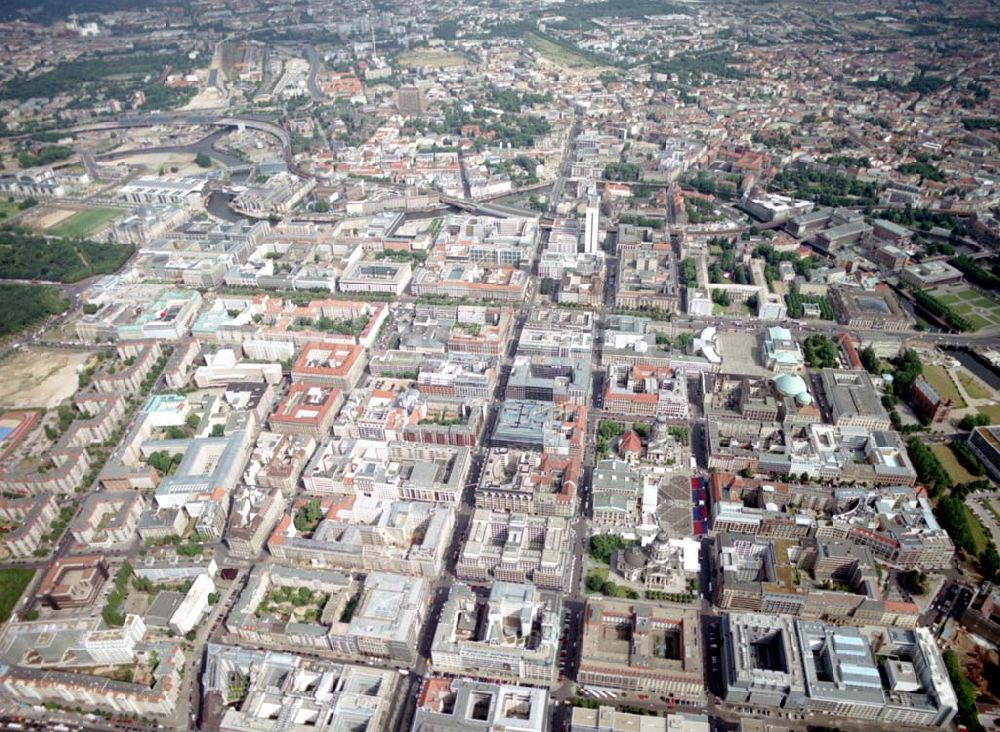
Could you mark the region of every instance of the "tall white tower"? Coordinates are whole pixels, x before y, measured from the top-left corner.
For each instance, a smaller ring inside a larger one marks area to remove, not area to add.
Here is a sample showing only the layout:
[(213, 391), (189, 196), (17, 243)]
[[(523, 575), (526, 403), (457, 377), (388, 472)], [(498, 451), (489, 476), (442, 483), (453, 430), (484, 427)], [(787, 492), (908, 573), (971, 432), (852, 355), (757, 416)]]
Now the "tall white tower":
[(596, 194), (591, 193), (588, 198), (588, 203), (586, 211), (584, 245), (584, 253), (591, 254), (595, 254), (600, 251), (599, 234), (599, 222), (600, 214), (599, 199)]

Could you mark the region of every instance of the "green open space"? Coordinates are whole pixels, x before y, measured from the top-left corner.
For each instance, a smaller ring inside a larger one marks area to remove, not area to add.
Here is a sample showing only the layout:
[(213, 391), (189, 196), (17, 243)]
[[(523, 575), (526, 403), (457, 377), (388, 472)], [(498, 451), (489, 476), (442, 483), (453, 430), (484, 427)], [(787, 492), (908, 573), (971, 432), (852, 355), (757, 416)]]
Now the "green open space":
[(957, 372), (957, 378), (971, 399), (987, 399), (993, 397), (993, 391), (983, 382), (971, 373), (964, 369)]
[(1000, 302), (993, 300), (977, 288), (965, 284), (941, 286), (927, 293), (934, 298), (951, 309), (967, 321), (972, 330), (978, 330), (989, 327), (1000, 326)]
[(68, 307), (69, 303), (55, 287), (14, 284), (2, 284), (0, 288), (0, 337), (19, 332), (45, 319), (49, 316), (62, 311)]
[(924, 377), (943, 399), (952, 399), (953, 407), (957, 409), (964, 408), (966, 404), (946, 369), (938, 365), (924, 365), (923, 372)]
[(974, 552), (976, 556), (980, 556), (985, 551), (990, 540), (983, 525), (967, 505), (963, 503), (962, 507), (968, 519), (970, 532), (975, 546)]
[(580, 53), (573, 50), (565, 45), (554, 42), (535, 33), (527, 33), (526, 40), (529, 46), (551, 62), (571, 68), (594, 68), (600, 65)]
[(92, 275), (113, 273), (119, 269), (135, 251), (134, 246), (105, 244), (87, 240), (72, 240), (25, 234), (17, 231), (0, 231), (0, 277), (14, 279), (38, 279), (73, 283)]
[(1000, 405), (987, 405), (976, 408), (979, 414), (984, 414), (990, 418), (990, 424), (1000, 424)]
[(933, 453), (947, 473), (953, 484), (966, 483), (977, 479), (976, 477), (967, 471), (958, 461), (957, 457), (947, 444), (935, 444), (930, 446)]
[(423, 66), (427, 67), (446, 68), (462, 66), (469, 64), (469, 59), (463, 55), (458, 53), (429, 48), (418, 48), (400, 54), (395, 60), (398, 65), (411, 68)]
[(119, 217), (122, 213), (120, 209), (106, 208), (95, 208), (77, 212), (46, 231), (50, 235), (69, 238), (83, 238), (99, 230), (109, 222)]
[(34, 570), (29, 568), (2, 568), (0, 572), (0, 623), (6, 622), (10, 617), (15, 605), (34, 576)]
[(0, 202), (0, 221), (6, 221), (20, 213), (21, 209), (18, 201), (12, 201), (4, 200)]
[(1000, 513), (989, 498), (980, 498), (980, 503), (985, 509), (991, 513), (997, 523), (1000, 524)]
[(989, 319), (975, 312), (971, 312), (965, 316), (972, 326), (973, 330), (978, 330), (996, 324), (995, 320)]

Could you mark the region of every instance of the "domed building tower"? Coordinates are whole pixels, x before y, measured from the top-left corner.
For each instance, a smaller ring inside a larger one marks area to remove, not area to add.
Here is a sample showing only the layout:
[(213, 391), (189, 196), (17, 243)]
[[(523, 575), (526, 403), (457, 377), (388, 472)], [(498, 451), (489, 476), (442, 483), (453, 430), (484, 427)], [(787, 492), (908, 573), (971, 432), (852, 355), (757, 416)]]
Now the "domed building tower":
[(787, 428), (821, 422), (821, 415), (812, 395), (809, 391), (807, 382), (800, 376), (796, 374), (781, 374), (774, 379), (774, 387), (780, 401), (782, 420)]
[(671, 558), (672, 552), (668, 537), (665, 530), (661, 528), (654, 541), (650, 546), (649, 553), (651, 562), (659, 564), (663, 564), (669, 562)]
[(808, 388), (803, 378), (796, 374), (782, 374), (774, 379), (774, 384), (777, 391), (782, 397), (787, 397), (797, 400), (803, 395), (811, 402), (811, 396), (808, 392)]
[(629, 582), (638, 583), (642, 583), (647, 560), (646, 556), (640, 547), (636, 544), (632, 544), (625, 549), (615, 552), (614, 563), (614, 568), (616, 572)]
[(646, 449), (646, 456), (649, 461), (662, 465), (672, 458), (676, 460), (677, 442), (669, 432), (666, 416), (661, 414), (657, 416), (653, 423)]

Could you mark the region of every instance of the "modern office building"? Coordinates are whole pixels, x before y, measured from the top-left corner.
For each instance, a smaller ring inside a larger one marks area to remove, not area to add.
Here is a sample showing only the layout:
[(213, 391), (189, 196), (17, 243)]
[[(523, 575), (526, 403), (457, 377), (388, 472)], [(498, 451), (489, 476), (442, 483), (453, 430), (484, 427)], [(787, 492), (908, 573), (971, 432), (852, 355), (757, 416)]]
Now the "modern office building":
[(208, 643), (201, 680), (203, 728), (227, 732), (278, 732), (308, 728), (319, 730), (380, 730), (390, 728), (399, 708), (397, 687), (399, 676), (395, 671), (307, 658), (283, 652), (262, 651)]
[(495, 581), (487, 598), (478, 595), (469, 587), (458, 582), (451, 586), (434, 635), (430, 656), (436, 670), (461, 676), (483, 677), (503, 682), (547, 686), (555, 684), (559, 666), (558, 657), (559, 631), (562, 605), (558, 595), (545, 596), (532, 585)]
[(411, 732), (544, 732), (547, 726), (549, 693), (544, 689), (508, 684), (498, 684), (463, 678), (431, 678), (425, 683), (418, 700)]
[(929, 629), (854, 628), (772, 614), (730, 613), (724, 617), (722, 638), (724, 698), (727, 702), (765, 709), (781, 708), (787, 711), (820, 714), (862, 722), (946, 728), (957, 712), (957, 700), (941, 654)]
[(831, 420), (838, 427), (861, 428), (873, 431), (891, 429), (891, 422), (868, 373), (860, 369), (847, 370), (826, 368), (821, 371), (821, 379)]
[(968, 444), (981, 459), (984, 465), (994, 478), (1000, 480), (1000, 426), (981, 426), (973, 429), (968, 439)]

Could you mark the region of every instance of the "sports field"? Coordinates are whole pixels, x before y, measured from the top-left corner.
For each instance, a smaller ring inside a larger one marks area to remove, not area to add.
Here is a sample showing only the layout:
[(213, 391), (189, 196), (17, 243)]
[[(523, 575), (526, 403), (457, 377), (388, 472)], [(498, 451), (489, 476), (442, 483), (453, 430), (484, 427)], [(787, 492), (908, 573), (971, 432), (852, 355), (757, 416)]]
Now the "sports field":
[(99, 230), (109, 222), (121, 216), (122, 211), (118, 209), (104, 208), (95, 208), (77, 212), (48, 229), (46, 233), (56, 236), (67, 238), (83, 238)]

